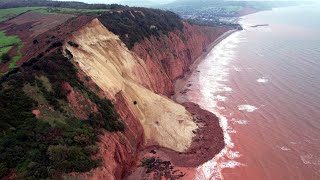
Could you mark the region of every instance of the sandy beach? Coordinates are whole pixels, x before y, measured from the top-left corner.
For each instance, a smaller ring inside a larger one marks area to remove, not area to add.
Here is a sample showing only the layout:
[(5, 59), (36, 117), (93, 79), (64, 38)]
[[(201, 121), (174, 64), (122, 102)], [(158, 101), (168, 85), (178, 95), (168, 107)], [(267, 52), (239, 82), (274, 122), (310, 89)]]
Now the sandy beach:
[(235, 29), (227, 31), (223, 34), (213, 42), (207, 47), (205, 52), (199, 57), (196, 60), (189, 68), (189, 70), (185, 73), (183, 77), (178, 79), (174, 82), (175, 90), (175, 94), (170, 98), (173, 99), (175, 101), (177, 101), (177, 97), (182, 93), (181, 91), (186, 85), (191, 75), (195, 70), (199, 64), (208, 54), (211, 50), (223, 40), (235, 32), (239, 31)]

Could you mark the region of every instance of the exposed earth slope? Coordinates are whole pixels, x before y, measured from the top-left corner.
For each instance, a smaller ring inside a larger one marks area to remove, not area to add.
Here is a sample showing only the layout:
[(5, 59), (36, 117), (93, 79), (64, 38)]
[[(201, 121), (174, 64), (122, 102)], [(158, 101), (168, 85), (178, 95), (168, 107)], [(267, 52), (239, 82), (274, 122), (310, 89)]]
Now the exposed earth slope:
[[(182, 171), (184, 167), (195, 167), (210, 159), (224, 147), (223, 134), (216, 117), (191, 103), (180, 105), (169, 98), (174, 92), (173, 82), (188, 72), (189, 67), (201, 54), (205, 52), (211, 43), (231, 28), (225, 27), (209, 27), (193, 25), (183, 21), (173, 13), (164, 11), (141, 8), (122, 8), (103, 13), (83, 14), (42, 14), (31, 12), (20, 15), (0, 24), (0, 28), (6, 36), (17, 36), (23, 45), (21, 51), (22, 57), (16, 63), (13, 69), (8, 68), (11, 61), (1, 63), (1, 114), (5, 115), (0, 118), (1, 137), (0, 176), (10, 179), (19, 178), (35, 178), (72, 177), (90, 179), (120, 179), (126, 177), (135, 179), (152, 178), (181, 178), (186, 174), (174, 175), (175, 171)], [(16, 45), (12, 44), (12, 48), (8, 54), (12, 56)], [(27, 18), (34, 15), (34, 22)], [(152, 160), (157, 155), (157, 161)], [(50, 18), (54, 20), (48, 24)]]

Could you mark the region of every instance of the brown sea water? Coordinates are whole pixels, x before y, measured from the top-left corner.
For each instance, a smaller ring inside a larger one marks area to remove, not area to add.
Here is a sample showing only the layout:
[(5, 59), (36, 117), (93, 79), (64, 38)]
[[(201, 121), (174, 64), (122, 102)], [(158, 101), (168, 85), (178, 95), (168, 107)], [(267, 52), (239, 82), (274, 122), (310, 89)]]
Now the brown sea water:
[[(246, 16), (241, 20), (244, 30), (233, 34), (217, 45), (199, 65), (197, 69), (191, 76), (185, 89), (189, 89), (186, 95), (179, 96), (178, 101), (188, 100), (200, 104), (202, 108), (217, 114), (220, 118), (220, 124), (223, 128), (225, 133), (226, 148), (218, 155), (208, 162), (198, 168), (197, 179), (255, 180), (266, 179), (278, 180), (285, 179), (297, 179), (316, 180), (320, 179), (320, 6), (314, 5), (276, 9)], [(269, 24), (269, 26), (251, 27), (258, 24)]]

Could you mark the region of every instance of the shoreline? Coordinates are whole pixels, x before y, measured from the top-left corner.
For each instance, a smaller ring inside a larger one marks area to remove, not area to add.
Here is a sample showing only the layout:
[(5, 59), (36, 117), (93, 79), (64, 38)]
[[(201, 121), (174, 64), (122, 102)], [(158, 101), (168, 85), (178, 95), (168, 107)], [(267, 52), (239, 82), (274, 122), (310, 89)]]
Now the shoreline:
[(205, 52), (201, 55), (192, 63), (188, 69), (188, 71), (184, 73), (184, 75), (180, 78), (176, 79), (174, 82), (174, 87), (175, 91), (174, 95), (171, 96), (171, 99), (181, 104), (181, 102), (178, 102), (177, 99), (178, 96), (183, 93), (182, 90), (187, 84), (189, 79), (198, 66), (207, 56), (212, 50), (215, 47), (222, 41), (228, 37), (232, 34), (239, 31), (240, 30), (234, 29), (227, 31), (216, 39), (215, 41), (208, 45), (207, 49), (206, 47), (206, 52)]
[(191, 179), (195, 178), (197, 167), (210, 160), (220, 153), (225, 147), (225, 142), (223, 130), (220, 124), (218, 117), (213, 113), (203, 109), (198, 104), (191, 102), (178, 102), (176, 98), (181, 95), (182, 92), (180, 92), (187, 83), (189, 78), (203, 60), (219, 43), (232, 34), (238, 31), (236, 28), (231, 30), (227, 31), (220, 36), (213, 42), (206, 47), (206, 51), (195, 60), (190, 66), (187, 72), (183, 76), (174, 82), (175, 94), (170, 98), (174, 101), (182, 105), (192, 114), (194, 121), (198, 126), (198, 129), (194, 132), (194, 136), (190, 147), (185, 152), (180, 152), (157, 145), (143, 147), (140, 152), (137, 159), (135, 168), (131, 172), (126, 178), (129, 180), (134, 180), (143, 177), (143, 179), (161, 178), (162, 177), (178, 179), (183, 178)]

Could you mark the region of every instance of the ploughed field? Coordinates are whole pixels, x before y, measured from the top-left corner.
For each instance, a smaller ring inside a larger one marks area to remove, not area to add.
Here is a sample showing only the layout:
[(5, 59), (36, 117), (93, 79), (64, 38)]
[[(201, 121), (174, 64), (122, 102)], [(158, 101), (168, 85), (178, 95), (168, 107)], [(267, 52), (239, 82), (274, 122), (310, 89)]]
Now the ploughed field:
[[(90, 15), (94, 15), (109, 11), (108, 9), (86, 9), (64, 8), (35, 7), (20, 7), (18, 8), (0, 9), (0, 40), (1, 38), (0, 47), (0, 73), (5, 74), (11, 69), (18, 67), (17, 62), (22, 59), (22, 54), (26, 54), (29, 47), (39, 42), (36, 37), (53, 29), (58, 26), (63, 24), (68, 20), (72, 18), (86, 14)], [(55, 38), (55, 36), (51, 36), (51, 40), (46, 40), (46, 44), (50, 44)]]

